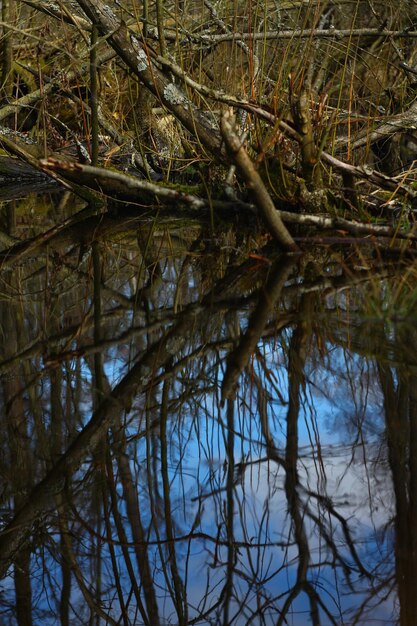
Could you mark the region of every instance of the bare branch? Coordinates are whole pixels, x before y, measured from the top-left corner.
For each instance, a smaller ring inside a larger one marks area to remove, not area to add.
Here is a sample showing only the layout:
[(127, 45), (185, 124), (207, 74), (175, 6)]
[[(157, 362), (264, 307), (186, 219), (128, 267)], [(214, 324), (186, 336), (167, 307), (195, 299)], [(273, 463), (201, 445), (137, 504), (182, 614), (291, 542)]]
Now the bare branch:
[(242, 175), (246, 183), (254, 195), (256, 204), (260, 211), (271, 233), (283, 247), (286, 251), (293, 252), (300, 251), (284, 224), (259, 174), (251, 161), (234, 129), (234, 118), (230, 113), (226, 112), (222, 117), (221, 122), (221, 131), (228, 150)]

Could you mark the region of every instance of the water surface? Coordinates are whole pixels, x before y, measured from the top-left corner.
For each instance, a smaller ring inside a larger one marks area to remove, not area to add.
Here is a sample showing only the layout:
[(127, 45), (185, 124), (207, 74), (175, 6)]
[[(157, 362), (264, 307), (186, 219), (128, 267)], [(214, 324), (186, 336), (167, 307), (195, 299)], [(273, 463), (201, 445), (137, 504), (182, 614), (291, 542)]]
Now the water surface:
[[(13, 254), (1, 255), (1, 445), (0, 624), (162, 624), (258, 625), (350, 624), (417, 624), (416, 582), (417, 495), (416, 266), (384, 259), (378, 250), (364, 246), (315, 246), (299, 258), (285, 257), (254, 225), (185, 221), (120, 206), (116, 211), (91, 216)], [(3, 229), (22, 241), (43, 231), (75, 210), (74, 199), (51, 196), (43, 210), (27, 201), (2, 202)]]

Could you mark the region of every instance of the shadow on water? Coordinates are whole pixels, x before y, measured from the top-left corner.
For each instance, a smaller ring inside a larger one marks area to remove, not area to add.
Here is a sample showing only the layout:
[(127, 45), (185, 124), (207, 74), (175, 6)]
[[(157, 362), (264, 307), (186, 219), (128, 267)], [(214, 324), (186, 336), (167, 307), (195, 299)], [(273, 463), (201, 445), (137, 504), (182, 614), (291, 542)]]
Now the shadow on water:
[[(4, 205), (2, 215), (15, 235), (30, 232), (36, 243), (1, 257), (1, 443), (0, 624), (211, 624), (216, 625), (389, 624), (416, 625), (415, 585), (417, 577), (417, 385), (416, 266), (383, 261), (376, 249), (318, 246), (299, 258), (281, 256), (252, 226), (223, 224), (214, 230), (192, 218), (184, 223), (166, 216), (156, 222), (139, 211), (91, 216), (39, 242), (19, 203)], [(57, 204), (45, 209), (43, 231)]]

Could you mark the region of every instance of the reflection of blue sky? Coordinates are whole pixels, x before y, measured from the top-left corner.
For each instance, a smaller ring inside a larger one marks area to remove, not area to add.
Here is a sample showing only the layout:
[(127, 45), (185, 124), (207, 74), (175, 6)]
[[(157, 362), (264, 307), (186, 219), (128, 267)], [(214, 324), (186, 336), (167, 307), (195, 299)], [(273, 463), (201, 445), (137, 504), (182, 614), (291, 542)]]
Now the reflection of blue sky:
[[(378, 436), (383, 421), (379, 411), (377, 393), (365, 388), (365, 379), (370, 382), (368, 366), (359, 360), (342, 369), (341, 354), (333, 351), (332, 372), (316, 370), (310, 375), (299, 420), (300, 459), (298, 466), (300, 480), (299, 495), (302, 505), (322, 522), (346, 564), (352, 567), (351, 590), (339, 561), (332, 567), (333, 555), (314, 521), (305, 510), (304, 522), (310, 550), (310, 567), (308, 578), (339, 623), (348, 623), (358, 606), (371, 596), (370, 603), (361, 623), (367, 623), (371, 611), (373, 625), (392, 621), (393, 598), (371, 597), (372, 582), (357, 572), (338, 517), (330, 514), (311, 493), (329, 498), (335, 511), (347, 521), (356, 551), (365, 569), (389, 577), (392, 573), (390, 536), (382, 531), (394, 514), (392, 490), (389, 476), (376, 463), (381, 454)], [(298, 547), (282, 547), (291, 535), (291, 526), (284, 489), (284, 470), (272, 462), (260, 461), (265, 455), (256, 409), (254, 388), (249, 379), (242, 383), (236, 405), (235, 430), (235, 463), (248, 462), (240, 483), (235, 486), (234, 540), (256, 544), (280, 544), (267, 547), (240, 547), (236, 553), (235, 592), (238, 598), (247, 596), (247, 606), (256, 607), (256, 586), (250, 591), (246, 580), (256, 575), (262, 588), (261, 596), (271, 598), (271, 612), (265, 623), (275, 623), (277, 619), (276, 607), (282, 606), (287, 589), (295, 583), (298, 560)], [(195, 411), (182, 407), (182, 437), (185, 447), (179, 454), (175, 436), (170, 438), (176, 451), (171, 459), (172, 505), (181, 511), (180, 535), (190, 531), (198, 509), (198, 493), (202, 503), (201, 525), (195, 530), (226, 540), (226, 463), (225, 440), (227, 433), (225, 412), (215, 408), (218, 404), (205, 398), (204, 409), (209, 412), (199, 415), (198, 424), (186, 421)], [(214, 542), (198, 538), (190, 549), (187, 580), (190, 605), (198, 605), (207, 586), (212, 605), (216, 601), (224, 583), (227, 549), (224, 545), (216, 551)], [(278, 443), (280, 455), (284, 455), (286, 405), (271, 401), (269, 416), (271, 431)], [(306, 594), (301, 593), (289, 615), (289, 624), (308, 624), (308, 602)], [(285, 367), (279, 365), (274, 371), (275, 381), (286, 400)], [(178, 558), (182, 565), (185, 558), (185, 544), (178, 544)], [(244, 611), (234, 623), (247, 624)], [(359, 421), (362, 425), (361, 437), (352, 425)], [(269, 391), (271, 399), (275, 398), (272, 387)], [(320, 444), (320, 451), (310, 443)], [(362, 381), (356, 380), (359, 372)], [(325, 387), (320, 389), (321, 379)]]
[[(313, 516), (320, 520), (346, 564), (355, 567), (340, 522), (313, 494), (328, 498), (337, 513), (347, 521), (355, 548), (364, 567), (383, 580), (393, 575), (392, 536), (384, 529), (395, 513), (389, 472), (381, 461), (384, 457), (381, 441), (384, 425), (378, 386), (370, 362), (328, 345), (325, 365), (308, 362), (306, 369), (307, 382), (299, 417), (299, 496), (310, 553), (310, 569), (307, 577), (339, 624), (349, 624), (358, 607), (371, 595), (369, 612), (365, 612), (358, 624), (391, 624), (394, 599), (391, 595), (383, 599), (386, 587), (372, 599), (372, 582), (353, 570), (349, 589), (346, 573), (327, 545)], [(221, 369), (207, 358), (202, 382), (194, 383), (195, 371), (184, 369), (171, 394), (173, 403), (168, 426), (170, 495), (175, 534), (183, 537), (192, 531), (206, 535), (176, 542), (175, 549), (180, 575), (186, 581), (190, 618), (216, 604), (225, 583), (227, 544), (216, 548), (216, 539), (227, 542), (227, 494), (225, 489), (228, 467), (226, 440), (228, 435), (225, 409), (221, 409), (217, 394), (222, 378)], [(235, 464), (246, 464), (234, 489), (234, 541), (249, 544), (235, 548), (234, 599), (230, 615), (245, 601), (247, 606), (233, 622), (237, 626), (261, 623), (255, 618), (250, 622), (250, 611), (270, 599), (270, 610), (266, 612), (264, 625), (275, 624), (289, 588), (295, 583), (299, 558), (297, 546), (284, 544), (294, 541), (284, 487), (285, 473), (274, 461), (265, 461), (266, 453), (260, 426), (256, 387), (249, 373), (241, 378), (238, 398), (235, 404)], [(269, 426), (281, 457), (285, 456), (287, 400), (287, 372), (283, 349), (278, 345), (272, 349), (268, 344), (260, 346), (268, 371), (268, 378), (256, 358), (250, 364), (261, 379), (268, 395), (268, 414)], [(160, 495), (162, 491), (158, 448), (157, 471), (148, 482), (147, 441), (141, 438), (131, 444), (133, 473), (137, 475), (139, 504), (144, 525), (152, 524), (152, 512), (149, 493), (157, 479)], [(176, 624), (176, 618), (161, 569), (161, 560), (166, 560), (167, 548), (151, 546), (149, 552), (162, 613), (168, 623)], [(105, 371), (113, 386), (126, 370), (126, 354), (120, 346), (107, 352)], [(287, 622), (293, 626), (309, 624), (307, 595), (301, 592), (288, 615)], [(136, 402), (128, 432), (133, 437), (144, 428), (144, 402), (141, 396)], [(153, 494), (156, 515), (153, 520), (161, 538), (166, 536), (163, 507)], [(116, 545), (122, 583), (128, 595), (130, 586), (119, 549)], [(88, 578), (90, 568), (87, 557), (91, 547), (89, 538), (84, 546), (85, 556), (78, 555)], [(59, 588), (60, 570), (56, 565), (51, 570), (50, 589)], [(86, 420), (91, 410), (87, 397), (81, 405)], [(83, 365), (83, 377), (90, 381), (90, 367)], [(200, 501), (202, 518), (193, 530)], [(11, 593), (10, 579), (5, 580), (5, 593)], [(208, 383), (216, 392), (200, 391)], [(124, 526), (128, 539), (132, 540), (127, 521)], [(119, 617), (114, 597), (112, 615)], [(154, 528), (149, 537), (156, 541), (157, 535)], [(330, 623), (322, 614), (322, 625)], [(82, 478), (85, 465), (78, 474)]]
[[(283, 493), (283, 472), (270, 464), (263, 463), (259, 466), (245, 472), (243, 487), (236, 487), (236, 500), (237, 510), (235, 514), (235, 541), (246, 540), (261, 543), (285, 542), (290, 532), (286, 503)], [(376, 541), (375, 531), (387, 522), (389, 511), (384, 510), (371, 522), (366, 502), (356, 496), (358, 492), (358, 483), (363, 477), (355, 470), (346, 472), (346, 464), (350, 459), (350, 453), (346, 450), (331, 466), (332, 484), (328, 484), (327, 493), (335, 495), (335, 507), (349, 522), (356, 548), (366, 568), (373, 569), (379, 562), (382, 554), (388, 548)], [(308, 578), (317, 584), (317, 590), (331, 611), (337, 614), (339, 605), (343, 614), (361, 602), (369, 591), (370, 581), (357, 582), (358, 574), (352, 574), (356, 593), (347, 595), (347, 589), (341, 570), (321, 566), (316, 570), (313, 564), (330, 559), (328, 553), (313, 524), (306, 519), (306, 528), (309, 539), (312, 568)], [(238, 570), (250, 574), (249, 553), (255, 561), (260, 558), (264, 562), (258, 571), (259, 580), (271, 576), (270, 580), (262, 585), (262, 592), (275, 598), (295, 582), (298, 552), (296, 547), (285, 548), (279, 547), (239, 549)], [(199, 572), (202, 580), (207, 581), (207, 565), (213, 561), (214, 546), (203, 541), (190, 562), (190, 570)], [(202, 527), (207, 533), (215, 536), (215, 532), (218, 516), (226, 497), (225, 492), (215, 505), (213, 499), (205, 499)], [(335, 520), (333, 524), (334, 541), (341, 553), (351, 562), (344, 544), (344, 538)], [(307, 598), (302, 593), (294, 607), (302, 613), (293, 623), (306, 623)], [(389, 598), (385, 603), (378, 602), (378, 610), (373, 609), (373, 617), (385, 617), (392, 611), (392, 602)], [(201, 581), (191, 577), (189, 590), (192, 598), (198, 598), (202, 591)], [(210, 572), (212, 588), (224, 581), (224, 569), (219, 566), (217, 572)], [(304, 470), (301, 482), (306, 482), (305, 476), (309, 477), (310, 484), (315, 470), (312, 460), (308, 463), (304, 457)], [(218, 562), (226, 562), (226, 548), (222, 547), (218, 553)], [(237, 582), (243, 598), (247, 587), (241, 577)], [(305, 500), (315, 510), (314, 502), (305, 496)], [(343, 494), (343, 504), (337, 497), (338, 492)], [(240, 523), (244, 519), (244, 534)], [(237, 623), (245, 623), (243, 619)]]
[[(321, 520), (347, 565), (355, 567), (339, 520), (327, 511), (310, 492), (330, 499), (335, 510), (347, 521), (357, 553), (366, 570), (388, 577), (393, 573), (391, 537), (382, 531), (394, 513), (391, 483), (385, 469), (376, 464), (381, 455), (380, 440), (383, 422), (377, 390), (368, 362), (358, 357), (346, 357), (342, 350), (331, 350), (326, 367), (306, 367), (307, 382), (299, 417), (299, 497), (304, 507)], [(190, 618), (216, 604), (225, 582), (227, 555), (227, 545), (216, 547), (216, 538), (227, 542), (226, 523), (227, 432), (225, 410), (220, 408), (216, 394), (199, 392), (197, 387), (193, 396), (181, 405), (180, 413), (173, 412), (168, 428), (171, 501), (176, 536), (185, 536), (193, 530), (213, 539), (203, 537), (176, 542), (176, 556), (181, 576), (186, 583)], [(247, 610), (240, 612), (233, 623), (238, 626), (250, 623), (250, 612), (269, 597), (272, 608), (265, 612), (265, 625), (275, 624), (289, 588), (295, 584), (298, 562), (298, 547), (286, 543), (293, 540), (284, 487), (285, 471), (272, 461), (267, 462), (259, 420), (256, 389), (249, 377), (242, 377), (235, 413), (235, 462), (248, 464), (234, 490), (234, 541), (252, 544), (235, 550), (234, 598), (230, 615), (239, 609), (239, 598), (245, 599)], [(332, 567), (333, 556), (314, 520), (305, 513), (304, 521), (310, 552), (309, 580), (339, 624), (348, 623), (360, 605), (370, 597), (370, 604), (359, 623), (375, 624), (392, 623), (393, 598), (371, 597), (372, 582), (353, 570), (350, 589), (339, 561)], [(268, 409), (269, 425), (281, 457), (285, 456), (287, 397), (287, 372), (282, 351), (276, 349), (270, 353), (262, 347), (271, 374), (269, 381), (262, 378), (269, 396)], [(139, 498), (144, 524), (150, 524), (152, 517), (149, 499), (146, 463), (147, 445), (144, 438), (135, 443), (139, 485)], [(161, 571), (155, 574), (163, 614), (168, 623), (176, 624), (175, 612)], [(301, 592), (288, 614), (288, 623), (297, 626), (309, 623), (307, 595)], [(166, 555), (166, 547), (149, 549), (151, 561), (159, 571), (161, 555)], [(122, 358), (105, 371), (110, 378), (119, 377), (124, 364)], [(157, 522), (159, 538), (165, 538), (165, 523), (161, 512)], [(184, 378), (172, 396), (180, 395), (191, 381)], [(193, 529), (201, 499), (200, 523)], [(263, 372), (255, 360), (252, 364), (259, 377)], [(129, 433), (134, 437), (137, 421), (133, 420)], [(256, 578), (259, 584), (250, 586), (248, 580)], [(330, 623), (322, 614), (322, 625)], [(158, 536), (152, 531), (151, 540)]]

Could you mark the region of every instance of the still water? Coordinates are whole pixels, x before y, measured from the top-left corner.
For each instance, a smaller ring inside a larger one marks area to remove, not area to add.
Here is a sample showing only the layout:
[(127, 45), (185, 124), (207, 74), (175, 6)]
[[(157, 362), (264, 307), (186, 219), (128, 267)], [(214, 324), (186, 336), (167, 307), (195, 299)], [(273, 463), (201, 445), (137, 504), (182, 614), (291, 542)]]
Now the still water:
[(157, 211), (123, 208), (69, 224), (39, 242), (39, 234), (74, 210), (72, 197), (52, 198), (43, 210), (18, 201), (2, 203), (3, 228), (29, 243), (0, 254), (1, 377), (0, 532), (0, 625), (39, 625), (290, 625), (417, 624), (417, 389), (416, 264), (386, 260), (376, 247), (311, 246), (302, 257), (286, 258), (253, 225), (186, 222)]

